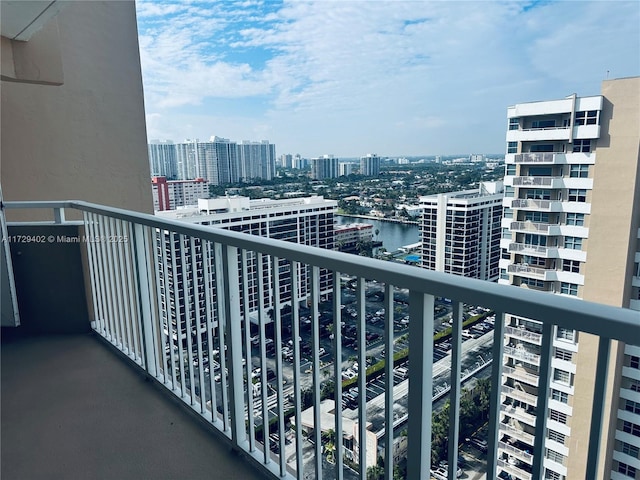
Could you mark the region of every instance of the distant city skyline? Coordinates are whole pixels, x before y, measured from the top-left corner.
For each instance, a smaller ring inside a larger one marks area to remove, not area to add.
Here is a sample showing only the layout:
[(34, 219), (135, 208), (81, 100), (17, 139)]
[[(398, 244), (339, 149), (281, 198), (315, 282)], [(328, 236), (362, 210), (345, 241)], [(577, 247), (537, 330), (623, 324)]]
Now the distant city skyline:
[(571, 95), (598, 95), (601, 80), (640, 75), (640, 4), (636, 2), (386, 2), (281, 2), (251, 1), (237, 2), (137, 2), (139, 37), (145, 96), (148, 138), (182, 141), (188, 138), (207, 140), (214, 135), (236, 139), (268, 140), (277, 145), (277, 155), (290, 152), (309, 158), (331, 153), (338, 157), (358, 157), (374, 151), (381, 156), (419, 156), (470, 153), (496, 153), (504, 151), (504, 111), (508, 105)]

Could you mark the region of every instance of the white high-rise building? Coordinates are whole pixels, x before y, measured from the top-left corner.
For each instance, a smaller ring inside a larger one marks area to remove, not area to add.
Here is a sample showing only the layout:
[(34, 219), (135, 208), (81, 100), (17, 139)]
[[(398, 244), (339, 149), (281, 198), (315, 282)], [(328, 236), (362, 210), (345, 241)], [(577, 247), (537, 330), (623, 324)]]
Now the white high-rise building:
[(246, 140), (237, 145), (238, 153), (238, 159), (240, 163), (240, 171), (239, 178), (243, 181), (248, 181), (260, 178), (261, 179), (270, 180), (274, 177), (276, 169), (275, 166), (276, 153), (274, 144), (270, 144), (268, 140), (264, 140), (260, 142), (254, 142)]
[(423, 268), (474, 278), (492, 281), (497, 280), (499, 274), (498, 265), (500, 254), (500, 245), (503, 191), (502, 182), (485, 182), (477, 189), (420, 197), (421, 216), (422, 258), (421, 264)]
[(367, 154), (367, 155), (360, 157), (360, 174), (366, 176), (378, 176), (380, 173), (380, 166), (381, 162), (379, 156), (375, 154)]
[[(602, 95), (583, 97), (574, 95), (558, 100), (518, 104), (508, 108), (508, 124), (502, 250), (499, 282), (623, 307), (636, 307), (639, 296), (640, 206), (639, 153), (640, 141), (640, 78), (603, 81)], [(533, 439), (538, 399), (544, 394), (548, 399), (548, 414), (545, 422), (544, 479), (584, 479), (588, 441), (591, 435), (591, 413), (598, 339), (588, 334), (554, 328), (552, 341), (549, 392), (538, 391), (538, 371), (540, 367), (542, 342), (542, 324), (530, 319), (506, 315), (502, 390), (501, 394), (498, 471), (515, 479), (532, 480)], [(612, 347), (608, 399), (612, 415), (604, 419), (599, 478), (623, 479), (637, 478), (640, 468), (640, 349), (615, 343)]]
[(152, 140), (148, 145), (148, 152), (151, 172), (152, 176), (162, 176), (172, 180), (177, 179), (179, 176), (175, 145), (171, 140), (162, 141), (158, 140)]
[[(259, 199), (251, 200), (247, 197), (226, 197), (199, 200), (197, 207), (155, 213), (159, 216), (194, 224), (204, 225), (307, 245), (332, 250), (334, 246), (334, 215), (337, 209), (337, 201), (327, 200), (320, 196), (282, 200)], [(161, 270), (166, 265), (168, 278), (166, 284), (171, 291), (161, 292), (164, 298), (173, 298), (178, 295), (176, 301), (165, 306), (163, 314), (175, 324), (178, 313), (192, 323), (198, 318), (196, 308), (200, 308), (200, 318), (204, 318), (202, 302), (195, 302), (193, 298), (180, 298), (186, 289), (173, 290), (172, 285), (182, 282), (182, 271), (193, 271), (192, 261), (199, 262), (195, 268), (196, 273), (193, 281), (197, 283), (199, 292), (204, 292), (206, 283), (202, 264), (205, 256), (211, 264), (215, 254), (210, 247), (203, 251), (201, 242), (195, 238), (193, 243), (167, 232), (157, 232), (159, 250), (165, 257), (159, 263)], [(273, 270), (272, 259), (264, 256), (261, 267), (256, 255), (250, 252), (246, 260), (248, 280), (248, 305), (241, 304), (241, 312), (248, 314), (252, 320), (260, 306), (259, 287), (261, 274), (263, 291), (262, 306), (265, 310), (273, 309)], [(281, 259), (279, 268), (282, 287), (280, 291), (280, 307), (291, 301), (290, 281), (286, 280), (291, 276), (290, 263)], [(310, 269), (301, 263), (298, 268), (298, 298), (302, 301), (306, 299), (310, 291)], [(329, 272), (320, 270), (320, 292), (323, 296), (331, 291), (332, 286)], [(211, 265), (208, 269), (211, 275), (214, 269)]]
[(328, 178), (337, 178), (339, 175), (339, 159), (334, 157), (333, 155), (323, 155), (322, 157), (312, 158), (311, 161), (311, 177), (316, 180), (320, 180)]

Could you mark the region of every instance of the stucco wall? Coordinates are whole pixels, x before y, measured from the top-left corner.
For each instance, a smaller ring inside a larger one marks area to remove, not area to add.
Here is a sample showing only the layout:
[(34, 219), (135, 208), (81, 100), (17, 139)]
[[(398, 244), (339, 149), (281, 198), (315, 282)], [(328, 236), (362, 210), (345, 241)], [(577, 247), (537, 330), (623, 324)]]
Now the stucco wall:
[(153, 212), (150, 183), (142, 84), (134, 3), (130, 1), (70, 2), (57, 16), (64, 80), (61, 86), (1, 82), (1, 142), (0, 177), (5, 200), (51, 200), (76, 199), (145, 212)]

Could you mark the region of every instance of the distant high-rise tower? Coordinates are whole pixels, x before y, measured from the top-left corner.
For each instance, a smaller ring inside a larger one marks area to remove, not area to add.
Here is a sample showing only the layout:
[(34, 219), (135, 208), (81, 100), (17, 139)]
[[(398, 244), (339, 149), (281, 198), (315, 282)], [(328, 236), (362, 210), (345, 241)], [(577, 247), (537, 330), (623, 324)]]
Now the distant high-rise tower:
[(320, 180), (327, 178), (337, 178), (339, 175), (339, 159), (334, 157), (333, 155), (325, 155), (321, 157), (311, 159), (311, 176), (313, 179)]
[(423, 268), (479, 279), (493, 281), (498, 280), (499, 272), (500, 244), (503, 191), (502, 182), (489, 182), (481, 184), (479, 189), (420, 197), (420, 205), (423, 210), (421, 223), (422, 245), (422, 264)]
[(375, 154), (368, 154), (361, 157), (360, 160), (360, 174), (366, 176), (378, 176), (380, 173), (380, 158)]
[(151, 173), (154, 176), (163, 176), (171, 180), (178, 178), (178, 174), (176, 150), (174, 143), (170, 140), (163, 141), (157, 140), (153, 140), (148, 145), (148, 150)]
[[(519, 104), (508, 108), (508, 123), (502, 250), (500, 283), (619, 306), (638, 308), (639, 291), (640, 225), (640, 77), (603, 82), (602, 95), (587, 97), (570, 96), (557, 100)], [(531, 319), (507, 315), (500, 414), (498, 471), (517, 479), (532, 479), (533, 438), (538, 398), (548, 396), (548, 416), (545, 423), (544, 479), (584, 479), (588, 439), (596, 433), (590, 431), (596, 359), (600, 340), (588, 334), (560, 328), (553, 330), (550, 386), (548, 392), (539, 392), (538, 385), (542, 340), (542, 324)], [(605, 397), (610, 403), (611, 416), (604, 419), (599, 478), (638, 478), (640, 443), (640, 348), (614, 343), (609, 363), (610, 376)]]
[(339, 164), (339, 176), (346, 176), (351, 175), (352, 171), (353, 163), (342, 162), (340, 163)]
[(178, 179), (183, 180), (188, 180), (198, 178), (200, 177), (199, 167), (197, 159), (197, 151), (196, 146), (199, 140), (185, 140), (184, 142), (175, 144), (177, 164)]
[(266, 140), (259, 142), (252, 142), (246, 140), (237, 145), (240, 165), (240, 179), (243, 181), (249, 181), (255, 179), (260, 179), (271, 180), (275, 174), (275, 145)]

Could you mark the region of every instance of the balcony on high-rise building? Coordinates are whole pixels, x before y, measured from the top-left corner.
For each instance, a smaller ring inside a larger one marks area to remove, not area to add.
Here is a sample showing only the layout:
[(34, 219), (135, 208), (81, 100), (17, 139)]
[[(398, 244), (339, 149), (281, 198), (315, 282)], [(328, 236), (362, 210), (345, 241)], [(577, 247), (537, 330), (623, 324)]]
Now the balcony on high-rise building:
[[(321, 431), (328, 428), (344, 435), (341, 381), (335, 384), (336, 415), (319, 429), (309, 429), (309, 444), (301, 429), (289, 430), (289, 422), (304, 424), (299, 374), (295, 376), (290, 398), (282, 381), (285, 343), (279, 332), (288, 323), (296, 339), (303, 324), (298, 315), (298, 288), (292, 288), (289, 302), (293, 316), (258, 309), (257, 320), (260, 329), (273, 320), (274, 332), (259, 339), (263, 384), (267, 384), (266, 339), (274, 335), (275, 361), (273, 390), (250, 388), (255, 375), (246, 353), (251, 350), (250, 316), (243, 307), (249, 284), (263, 275), (263, 269), (247, 272), (247, 257), (268, 259), (281, 266), (269, 272), (273, 285), (296, 284), (301, 265), (308, 266), (312, 349), (310, 353), (312, 422), (327, 422), (321, 411), (320, 307), (319, 269), (332, 271), (332, 289), (339, 291), (344, 275), (355, 280), (359, 362), (366, 365), (365, 310), (365, 279), (378, 281), (385, 288), (385, 348), (393, 349), (394, 291), (405, 288), (410, 303), (409, 338), (411, 365), (409, 370), (407, 478), (427, 478), (430, 467), (434, 306), (434, 298), (446, 295), (454, 301), (452, 373), (461, 371), (462, 303), (481, 304), (496, 312), (494, 358), (512, 357), (516, 367), (493, 363), (490, 417), (511, 423), (490, 422), (488, 469), (495, 477), (497, 469), (539, 479), (532, 472), (540, 470), (548, 400), (530, 392), (550, 387), (553, 346), (534, 331), (505, 325), (504, 313), (542, 320), (542, 329), (551, 333), (556, 327), (583, 331), (599, 336), (604, 357), (612, 341), (624, 340), (640, 344), (640, 327), (631, 311), (434, 272), (341, 253), (86, 203), (70, 202), (7, 202), (4, 206), (9, 219), (18, 211), (39, 212), (38, 222), (11, 221), (8, 228), (21, 324), (13, 330), (86, 331), (92, 334), (53, 335), (16, 339), (3, 345), (3, 416), (3, 442), (5, 471), (27, 479), (39, 468), (38, 464), (22, 461), (16, 446), (43, 434), (39, 442), (55, 442), (60, 463), (70, 462), (69, 471), (107, 467), (87, 453), (79, 456), (63, 447), (65, 434), (98, 442), (105, 459), (122, 454), (123, 464), (113, 468), (119, 478), (143, 476), (149, 463), (168, 447), (174, 451), (172, 464), (199, 479), (199, 469), (239, 468), (272, 478), (305, 478), (343, 472), (344, 463), (326, 464)], [(173, 275), (197, 275), (183, 248), (198, 243), (202, 265), (212, 269), (214, 282), (176, 281), (173, 298), (199, 298), (201, 307), (185, 317), (188, 305), (172, 302), (174, 314), (166, 315), (162, 285), (174, 281)], [(207, 467), (195, 446), (205, 434), (198, 424), (218, 436), (220, 455), (228, 448), (240, 453), (218, 461), (227, 467)], [(343, 338), (340, 327), (343, 299), (331, 296), (334, 331), (331, 356), (342, 358)], [(384, 422), (393, 422), (393, 365), (385, 365)], [(129, 477), (124, 473), (134, 444), (150, 444)], [(366, 395), (357, 400), (357, 427), (362, 438), (367, 435)], [(595, 395), (593, 453), (597, 458), (598, 420), (605, 413), (603, 399)], [(355, 458), (357, 476), (365, 479), (369, 445), (361, 445)], [(304, 361), (299, 342), (292, 342), (293, 372), (299, 372)], [(459, 385), (453, 381), (451, 419), (459, 416)], [(159, 248), (157, 232), (173, 232), (177, 241)], [(330, 378), (341, 378), (340, 361), (330, 367)], [(606, 362), (601, 361), (596, 388), (606, 377)], [(531, 445), (531, 452), (514, 451), (517, 440)], [(270, 418), (270, 435), (262, 435), (262, 418)], [(534, 379), (519, 363), (539, 367)], [(375, 456), (391, 455), (392, 439)], [(27, 411), (39, 404), (47, 408), (34, 416)], [(347, 447), (337, 444), (335, 459), (341, 458)], [(364, 374), (356, 380), (358, 389), (366, 389)], [(498, 427), (511, 438), (508, 443), (499, 436)], [(184, 408), (178, 409), (164, 399), (172, 399)], [(171, 321), (172, 315), (181, 315), (182, 322)], [(457, 430), (449, 436), (457, 444)], [(309, 452), (317, 458), (309, 463)]]

